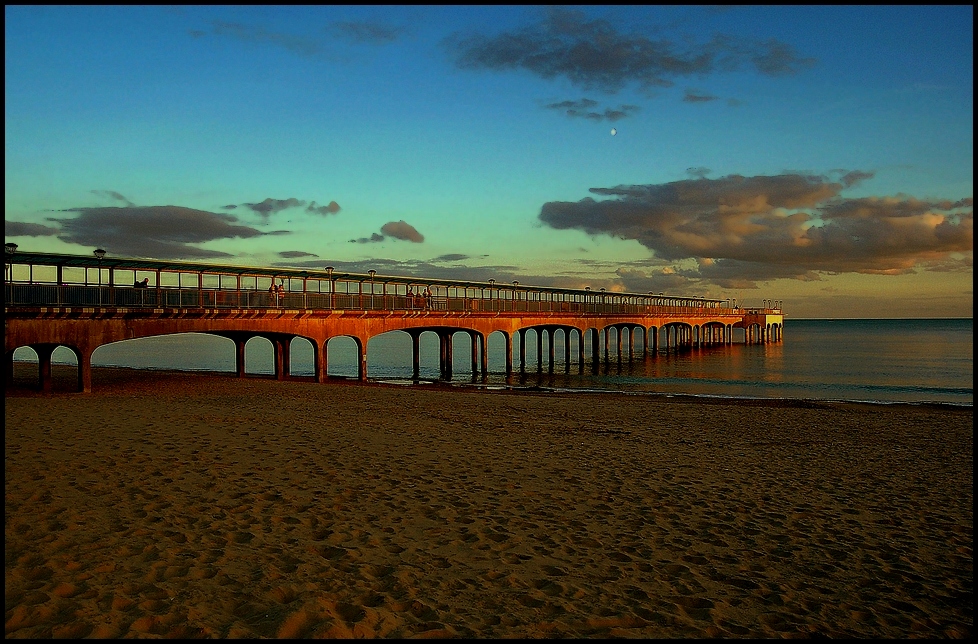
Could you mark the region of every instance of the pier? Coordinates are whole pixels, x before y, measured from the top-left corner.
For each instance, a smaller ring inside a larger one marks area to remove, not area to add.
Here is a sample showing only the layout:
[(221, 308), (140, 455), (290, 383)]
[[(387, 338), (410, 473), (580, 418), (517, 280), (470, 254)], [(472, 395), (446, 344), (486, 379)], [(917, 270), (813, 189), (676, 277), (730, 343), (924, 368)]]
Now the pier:
[(552, 373), (556, 352), (562, 349), (567, 369), (574, 361), (583, 373), (589, 345), (593, 365), (609, 357), (613, 337), (618, 356), (633, 355), (636, 337), (641, 337), (643, 353), (734, 343), (735, 333), (745, 343), (781, 342), (783, 338), (783, 314), (779, 300), (764, 300), (762, 306), (745, 308), (731, 300), (542, 287), (511, 283), (461, 281), (338, 271), (329, 266), (317, 270), (274, 267), (254, 267), (110, 257), (100, 250), (91, 256), (21, 252), (7, 244), (4, 280), (6, 381), (12, 380), (14, 351), (28, 346), (38, 355), (38, 389), (51, 390), (51, 355), (57, 347), (66, 347), (77, 357), (77, 391), (91, 392), (91, 357), (99, 346), (131, 339), (189, 332), (214, 334), (232, 340), (236, 348), (236, 373), (244, 377), (245, 344), (254, 337), (265, 337), (273, 345), (275, 378), (291, 377), (289, 362), (293, 340), (304, 337), (312, 346), (316, 382), (327, 382), (327, 346), (332, 338), (349, 337), (357, 344), (357, 378), (368, 379), (366, 346), (373, 336), (399, 330), (412, 336), (414, 378), (420, 370), (420, 335), (431, 331), (439, 338), (439, 372), (446, 380), (452, 376), (454, 334), (465, 333), (471, 338), (472, 378), (488, 376), (488, 336), (499, 332), (505, 340), (505, 374), (526, 370), (527, 332), (535, 332), (538, 370), (546, 363)]

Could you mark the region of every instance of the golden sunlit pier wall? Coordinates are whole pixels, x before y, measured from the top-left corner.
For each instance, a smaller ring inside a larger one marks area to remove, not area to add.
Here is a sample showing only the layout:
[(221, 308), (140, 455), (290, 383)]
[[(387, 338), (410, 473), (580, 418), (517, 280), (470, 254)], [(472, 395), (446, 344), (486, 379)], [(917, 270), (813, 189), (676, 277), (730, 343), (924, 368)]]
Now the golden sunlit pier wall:
[(525, 370), (527, 330), (536, 332), (537, 367), (542, 370), (545, 339), (549, 368), (553, 372), (556, 332), (563, 332), (565, 365), (570, 370), (572, 336), (576, 336), (578, 369), (584, 372), (585, 338), (589, 337), (593, 364), (609, 359), (612, 334), (620, 357), (626, 335), (631, 358), (637, 333), (643, 334), (643, 352), (733, 343), (735, 328), (745, 343), (780, 342), (783, 338), (783, 314), (779, 300), (764, 300), (761, 307), (741, 308), (736, 301), (529, 286), (513, 283), (471, 282), (336, 272), (331, 266), (319, 271), (190, 263), (106, 257), (103, 250), (87, 256), (15, 252), (8, 248), (5, 271), (5, 351), (7, 382), (12, 382), (14, 351), (28, 346), (38, 355), (38, 388), (51, 390), (51, 354), (60, 345), (72, 350), (78, 361), (77, 390), (90, 393), (92, 352), (104, 344), (137, 338), (189, 332), (207, 333), (232, 339), (236, 346), (236, 373), (244, 377), (244, 346), (253, 337), (265, 337), (273, 345), (275, 378), (289, 379), (291, 341), (300, 336), (312, 344), (316, 382), (327, 381), (327, 344), (333, 337), (351, 337), (357, 346), (359, 380), (367, 379), (367, 343), (372, 337), (399, 329), (412, 337), (414, 378), (419, 376), (421, 334), (430, 330), (439, 336), (439, 370), (442, 378), (452, 378), (452, 335), (462, 331), (471, 337), (473, 378), (488, 375), (488, 336), (499, 331), (505, 339), (506, 375), (513, 374), (513, 341), (518, 341), (520, 371)]

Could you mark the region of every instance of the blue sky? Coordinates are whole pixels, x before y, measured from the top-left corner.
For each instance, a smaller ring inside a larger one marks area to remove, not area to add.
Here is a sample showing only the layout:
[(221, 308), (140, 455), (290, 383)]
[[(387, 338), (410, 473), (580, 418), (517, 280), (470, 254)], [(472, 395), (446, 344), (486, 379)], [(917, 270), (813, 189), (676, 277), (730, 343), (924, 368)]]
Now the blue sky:
[(973, 8), (969, 6), (867, 7), (373, 7), (5, 7), (5, 240), (27, 250), (88, 254), (97, 246), (122, 256), (339, 269), (421, 276), (716, 297), (754, 303), (779, 298), (793, 317), (971, 317), (973, 306)]

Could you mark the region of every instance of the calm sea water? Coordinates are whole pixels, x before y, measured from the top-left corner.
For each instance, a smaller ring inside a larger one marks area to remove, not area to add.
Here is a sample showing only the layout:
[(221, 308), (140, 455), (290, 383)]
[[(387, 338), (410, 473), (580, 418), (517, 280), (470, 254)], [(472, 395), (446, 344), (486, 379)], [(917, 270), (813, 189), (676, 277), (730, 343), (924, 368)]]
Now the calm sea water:
[[(528, 335), (526, 375), (505, 379), (504, 341), (498, 333), (489, 338), (489, 378), (474, 383), (471, 376), (471, 350), (467, 334), (456, 334), (452, 384), (464, 385), (530, 387), (749, 398), (773, 398), (918, 403), (931, 402), (973, 406), (973, 319), (891, 320), (787, 320), (785, 324), (784, 343), (760, 345), (731, 345), (644, 357), (638, 335), (633, 359), (628, 359), (626, 342), (623, 356), (600, 362), (596, 374), (589, 357), (583, 375), (573, 363), (569, 374), (564, 371), (562, 334), (558, 334), (554, 373), (550, 373), (545, 351), (543, 371), (537, 371), (534, 335)], [(162, 369), (234, 371), (234, 347), (230, 340), (202, 334), (137, 339), (100, 347), (93, 356), (93, 365)], [(368, 376), (372, 379), (412, 385), (411, 344), (407, 333), (394, 332), (372, 339), (368, 346)], [(328, 373), (332, 376), (355, 377), (357, 360), (353, 340), (335, 337), (329, 344)], [(272, 348), (266, 340), (256, 337), (246, 347), (246, 372), (258, 374), (272, 374)], [(438, 379), (438, 343), (433, 332), (421, 335), (421, 383)], [(292, 350), (292, 374), (313, 376), (312, 348), (308, 342), (296, 341)], [(73, 362), (72, 354), (62, 347), (52, 357), (57, 362)], [(31, 358), (31, 351), (20, 348), (14, 359)], [(572, 343), (572, 356), (576, 356), (576, 343)]]

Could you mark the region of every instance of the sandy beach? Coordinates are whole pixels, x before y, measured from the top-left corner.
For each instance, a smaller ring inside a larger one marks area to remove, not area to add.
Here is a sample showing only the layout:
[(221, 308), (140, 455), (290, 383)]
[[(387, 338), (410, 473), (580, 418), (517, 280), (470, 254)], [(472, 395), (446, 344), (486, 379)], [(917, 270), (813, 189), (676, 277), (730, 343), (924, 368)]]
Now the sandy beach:
[(16, 386), (5, 399), (5, 633), (8, 638), (95, 637), (417, 637), (745, 638), (752, 637), (968, 638), (973, 634), (973, 417), (971, 408), (703, 400), (622, 395), (568, 394), (269, 380), (97, 368), (93, 394), (41, 394)]

